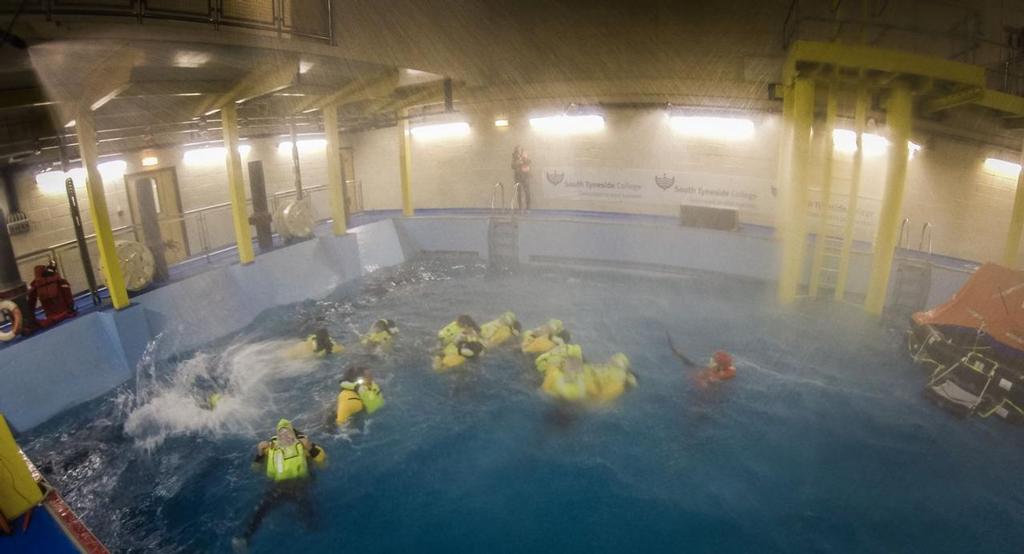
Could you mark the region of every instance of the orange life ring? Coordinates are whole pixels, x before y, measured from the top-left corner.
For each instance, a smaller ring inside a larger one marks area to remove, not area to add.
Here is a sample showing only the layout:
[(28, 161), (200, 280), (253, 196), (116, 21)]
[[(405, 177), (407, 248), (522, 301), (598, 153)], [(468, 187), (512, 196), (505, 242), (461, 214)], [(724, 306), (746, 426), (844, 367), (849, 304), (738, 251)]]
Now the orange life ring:
[(0, 331), (0, 341), (6, 342), (14, 339), (21, 332), (22, 324), (22, 314), (20, 309), (17, 304), (9, 300), (2, 300), (0, 303), (0, 311), (5, 321), (10, 321), (10, 328), (6, 331)]

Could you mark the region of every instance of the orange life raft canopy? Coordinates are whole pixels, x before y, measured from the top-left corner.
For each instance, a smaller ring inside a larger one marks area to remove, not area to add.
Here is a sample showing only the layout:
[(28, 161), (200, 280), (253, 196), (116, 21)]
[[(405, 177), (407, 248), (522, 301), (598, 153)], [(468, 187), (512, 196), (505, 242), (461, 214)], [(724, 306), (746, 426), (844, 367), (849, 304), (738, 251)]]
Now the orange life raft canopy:
[[(1014, 270), (992, 263), (986, 263), (979, 268), (950, 300), (929, 310), (913, 314), (913, 322), (918, 326), (935, 326), (948, 335), (957, 335), (960, 341), (979, 340), (1008, 354), (1024, 354), (1024, 272)], [(1002, 347), (1008, 347), (1012, 352), (1006, 352)]]

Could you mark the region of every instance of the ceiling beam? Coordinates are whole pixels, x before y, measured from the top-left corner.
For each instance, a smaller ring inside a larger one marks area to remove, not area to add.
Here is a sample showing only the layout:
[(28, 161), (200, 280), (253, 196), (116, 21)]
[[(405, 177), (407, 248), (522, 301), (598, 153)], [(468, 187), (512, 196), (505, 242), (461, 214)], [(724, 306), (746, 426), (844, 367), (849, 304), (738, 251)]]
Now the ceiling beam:
[(963, 105), (975, 102), (981, 99), (984, 94), (984, 89), (980, 87), (967, 87), (952, 93), (926, 101), (923, 105), (923, 109), (925, 113), (930, 114)]
[(358, 78), (329, 94), (311, 98), (297, 105), (296, 111), (301, 112), (312, 111), (322, 109), (327, 106), (338, 106), (348, 103), (388, 96), (394, 91), (398, 84), (399, 78), (398, 70), (390, 69), (362, 78)]
[(277, 63), (259, 66), (234, 84), (229, 90), (219, 95), (205, 98), (200, 102), (193, 115), (197, 117), (214, 113), (230, 102), (239, 103), (282, 90), (294, 85), (297, 81), (299, 73), (299, 60), (297, 57), (277, 61)]

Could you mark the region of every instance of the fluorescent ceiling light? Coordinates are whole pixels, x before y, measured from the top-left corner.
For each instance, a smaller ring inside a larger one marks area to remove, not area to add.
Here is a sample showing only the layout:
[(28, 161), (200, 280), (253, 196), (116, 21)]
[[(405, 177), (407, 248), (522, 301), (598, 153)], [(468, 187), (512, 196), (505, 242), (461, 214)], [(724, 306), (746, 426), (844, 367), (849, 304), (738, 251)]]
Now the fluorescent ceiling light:
[(557, 134), (576, 134), (597, 132), (603, 130), (605, 123), (603, 116), (599, 115), (559, 115), (533, 118), (529, 119), (531, 127), (541, 132)]
[(743, 118), (700, 116), (671, 116), (670, 125), (674, 131), (685, 136), (719, 140), (738, 141), (751, 139), (754, 135), (755, 129), (753, 121)]
[(147, 156), (142, 158), (141, 163), (143, 166), (148, 167), (155, 166), (159, 164), (159, 159), (155, 156)]
[[(224, 163), (226, 155), (226, 148), (221, 146), (214, 147), (198, 148), (185, 151), (183, 155), (183, 162), (187, 165), (212, 165), (220, 163)], [(251, 146), (247, 144), (240, 144), (237, 148), (239, 154), (243, 157), (247, 156), (251, 150)]]
[(506, 119), (496, 119), (494, 123), (495, 127), (508, 127), (510, 122)]
[(55, 195), (65, 192), (65, 173), (59, 170), (55, 170), (37, 174), (35, 178), (37, 186), (43, 194), (50, 195)]
[[(318, 152), (322, 152), (326, 149), (327, 143), (326, 138), (317, 138), (313, 139), (301, 139), (297, 141), (297, 146), (300, 153)], [(292, 142), (289, 140), (280, 142), (277, 147), (279, 154), (286, 154), (290, 155), (292, 150)]]
[(1017, 163), (1002, 160), (994, 158), (987, 158), (984, 163), (984, 168), (991, 173), (1001, 177), (1016, 179), (1021, 171), (1021, 165)]
[[(67, 177), (71, 177), (76, 187), (81, 187), (86, 185), (86, 173), (83, 168), (79, 167), (70, 170), (66, 173), (58, 169), (42, 173), (36, 175), (36, 183), (42, 193), (49, 195), (60, 195), (66, 193), (65, 181)], [(101, 174), (102, 178), (106, 179), (108, 176)]]
[(210, 53), (185, 50), (180, 50), (174, 54), (173, 66), (187, 68), (196, 68), (201, 67), (210, 61), (212, 57)]
[[(834, 129), (833, 134), (833, 147), (835, 152), (850, 154), (855, 153), (857, 149), (856, 140), (856, 134), (853, 130), (843, 129)], [(864, 149), (864, 154), (870, 156), (875, 156), (883, 154), (886, 152), (890, 144), (888, 139), (880, 135), (865, 132), (862, 136), (862, 142)], [(908, 157), (913, 157), (915, 153), (922, 149), (921, 145), (908, 141)]]
[(97, 164), (97, 168), (104, 182), (110, 182), (122, 179), (127, 169), (127, 163), (122, 160), (113, 160)]
[(470, 125), (466, 122), (452, 122), (450, 123), (443, 123), (423, 125), (414, 127), (410, 130), (413, 137), (421, 139), (435, 139), (459, 137), (470, 135)]
[(315, 64), (313, 62), (305, 61), (300, 61), (299, 66), (299, 73), (304, 74), (313, 68)]

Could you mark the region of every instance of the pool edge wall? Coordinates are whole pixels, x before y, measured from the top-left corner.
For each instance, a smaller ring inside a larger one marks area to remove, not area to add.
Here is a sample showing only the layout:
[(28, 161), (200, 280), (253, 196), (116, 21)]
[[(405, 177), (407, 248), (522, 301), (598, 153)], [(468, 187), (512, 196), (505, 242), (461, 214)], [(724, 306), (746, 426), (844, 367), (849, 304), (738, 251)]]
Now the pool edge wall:
[[(490, 216), (434, 216), (387, 219), (354, 228), (346, 235), (321, 237), (262, 254), (251, 264), (219, 267), (133, 298), (133, 305), (125, 310), (94, 312), (7, 348), (0, 355), (0, 409), (17, 431), (26, 431), (65, 410), (100, 396), (131, 378), (149, 342), (160, 334), (176, 353), (191, 350), (246, 327), (264, 310), (326, 295), (340, 285), (375, 270), (396, 265), (419, 253), (462, 253), (488, 259)], [(611, 270), (647, 271), (670, 274), (682, 271), (706, 271), (771, 282), (776, 278), (779, 256), (778, 246), (772, 236), (691, 228), (671, 224), (555, 218), (519, 218), (516, 229), (519, 261), (526, 264), (552, 264)], [(934, 271), (929, 306), (945, 300), (971, 275), (968, 271), (938, 267)], [(848, 289), (852, 294), (864, 294), (872, 261), (869, 254), (859, 252), (852, 257)], [(805, 267), (804, 283), (810, 271)]]
[(68, 409), (98, 397), (132, 378), (148, 344), (159, 335), (178, 352), (190, 350), (245, 328), (264, 310), (327, 294), (340, 285), (375, 270), (403, 263), (407, 256), (393, 219), (366, 224), (343, 236), (319, 237), (262, 254), (251, 264), (216, 267), (211, 270), (134, 297), (131, 306), (121, 311), (106, 310), (87, 314), (5, 348), (0, 355), (0, 409), (16, 432), (25, 432)]

